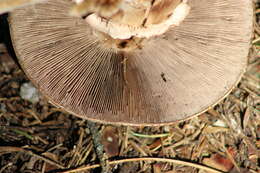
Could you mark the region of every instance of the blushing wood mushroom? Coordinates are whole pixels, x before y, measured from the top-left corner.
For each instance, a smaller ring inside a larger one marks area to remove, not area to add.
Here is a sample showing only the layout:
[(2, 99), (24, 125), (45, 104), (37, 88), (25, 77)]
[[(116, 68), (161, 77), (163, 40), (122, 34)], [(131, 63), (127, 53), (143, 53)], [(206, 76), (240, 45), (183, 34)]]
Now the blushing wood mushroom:
[[(110, 1), (108, 8), (115, 4), (113, 10), (106, 10), (105, 6), (97, 6), (102, 0), (95, 0), (94, 5), (87, 1), (76, 0), (77, 5), (72, 8), (70, 16), (68, 12), (74, 4), (67, 0), (49, 0), (49, 1), (29, 7), (17, 9), (11, 13), (10, 21), (12, 41), (19, 60), (26, 74), (43, 94), (54, 104), (79, 117), (104, 123), (114, 123), (130, 125), (157, 125), (167, 124), (188, 118), (200, 114), (216, 104), (226, 96), (239, 81), (247, 65), (247, 57), (251, 39), (253, 8), (250, 0), (145, 0), (128, 0)], [(84, 19), (75, 15), (85, 15)]]

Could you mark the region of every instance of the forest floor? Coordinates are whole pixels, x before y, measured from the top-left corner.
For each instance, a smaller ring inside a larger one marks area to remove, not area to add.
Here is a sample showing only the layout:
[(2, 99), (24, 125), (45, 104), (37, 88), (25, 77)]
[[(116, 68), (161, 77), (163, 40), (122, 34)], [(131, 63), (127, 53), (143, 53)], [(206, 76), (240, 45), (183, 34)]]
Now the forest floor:
[(99, 172), (134, 173), (138, 172), (169, 173), (201, 173), (205, 172), (260, 173), (260, 60), (260, 5), (256, 3), (254, 26), (254, 36), (249, 57), (249, 64), (246, 72), (241, 81), (231, 94), (219, 104), (205, 113), (186, 121), (163, 127), (131, 127), (94, 124), (66, 113), (62, 110), (51, 105), (44, 97), (37, 93), (34, 100), (29, 101), (21, 92), (22, 88), (30, 87), (29, 81), (7, 52), (5, 45), (0, 43), (0, 173), (10, 173), (19, 172), (23, 173), (66, 172)]

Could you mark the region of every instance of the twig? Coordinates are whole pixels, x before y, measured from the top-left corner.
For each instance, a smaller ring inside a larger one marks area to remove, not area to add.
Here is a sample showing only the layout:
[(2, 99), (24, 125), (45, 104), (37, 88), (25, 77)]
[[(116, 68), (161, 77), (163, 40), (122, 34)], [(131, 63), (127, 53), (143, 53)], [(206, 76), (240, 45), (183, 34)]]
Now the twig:
[(156, 134), (150, 135), (137, 133), (132, 131), (129, 132), (134, 136), (145, 138), (157, 138), (166, 137), (170, 135), (170, 133)]
[(8, 98), (0, 98), (0, 102), (5, 101), (11, 101), (20, 100), (22, 98), (18, 97), (12, 97)]
[(125, 130), (125, 135), (122, 140), (122, 146), (121, 144), (120, 154), (118, 155), (122, 155), (123, 151), (124, 153), (124, 148), (125, 150), (128, 146), (128, 140), (130, 131), (130, 127), (128, 125)]
[(141, 153), (142, 156), (148, 156), (148, 154), (137, 144), (132, 140), (131, 141), (130, 139), (129, 144), (132, 145), (134, 149)]
[(226, 154), (228, 159), (232, 162), (235, 168), (238, 172), (242, 172), (241, 171), (237, 163), (232, 155), (225, 146), (225, 140), (224, 136), (221, 136), (221, 141), (220, 143), (217, 139), (216, 141), (219, 145), (222, 149), (223, 148)]
[(7, 164), (0, 169), (0, 173), (4, 173), (2, 172), (6, 171), (7, 168), (13, 165), (13, 163), (9, 163)]
[(93, 145), (98, 158), (100, 162), (100, 165), (102, 169), (101, 172), (104, 173), (109, 173), (109, 165), (107, 163), (108, 159), (107, 156), (104, 151), (104, 147), (101, 142), (101, 135), (98, 127), (96, 123), (88, 121), (87, 120), (87, 125), (89, 129), (91, 134), (92, 134)]
[[(238, 130), (242, 132), (238, 134), (243, 140), (243, 141), (253, 149), (258, 156), (260, 156), (260, 153), (256, 147), (253, 143), (244, 133), (244, 132), (241, 127), (237, 127), (240, 129)], [(237, 134), (237, 130), (239, 129), (234, 129), (233, 125), (231, 123), (225, 115), (226, 113), (224, 114), (220, 114), (220, 116), (225, 122), (229, 127), (229, 128), (236, 133), (233, 134)]]
[(65, 169), (65, 167), (45, 157), (32, 152), (32, 151), (17, 147), (5, 146), (1, 146), (0, 149), (0, 154), (2, 150), (2, 152), (4, 152), (8, 153), (13, 152), (24, 152), (22, 153), (28, 154), (44, 161), (61, 169)]
[[(198, 164), (185, 161), (172, 159), (163, 158), (145, 157), (143, 158), (132, 158), (119, 160), (113, 161), (109, 161), (108, 164), (110, 165), (114, 165), (131, 162), (144, 161), (152, 161), (161, 162), (165, 162), (182, 165), (187, 166), (189, 166), (206, 171), (208, 171), (214, 173), (225, 173), (222, 171), (216, 170), (216, 169), (205, 166)], [(80, 168), (77, 168), (75, 169), (62, 172), (63, 173), (73, 173), (77, 172), (84, 171), (91, 169), (97, 168), (101, 166), (100, 164), (93, 164), (95, 165), (91, 165)]]

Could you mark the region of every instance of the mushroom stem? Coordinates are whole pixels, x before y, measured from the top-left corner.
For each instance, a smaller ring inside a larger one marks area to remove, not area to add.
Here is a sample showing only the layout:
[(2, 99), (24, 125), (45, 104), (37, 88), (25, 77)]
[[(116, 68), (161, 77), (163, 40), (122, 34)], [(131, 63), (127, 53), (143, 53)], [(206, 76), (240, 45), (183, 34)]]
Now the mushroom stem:
[(168, 19), (157, 24), (151, 24), (147, 26), (132, 26), (127, 24), (123, 24), (119, 22), (113, 22), (113, 20), (101, 18), (98, 14), (94, 13), (90, 15), (85, 19), (88, 24), (93, 28), (99, 31), (107, 34), (113, 38), (116, 39), (128, 39), (134, 37), (145, 38), (149, 38), (153, 36), (157, 36), (162, 34), (166, 32), (170, 27), (177, 26), (183, 21), (188, 14), (190, 10), (190, 8), (186, 2), (187, 1), (183, 1), (175, 8), (173, 10)]

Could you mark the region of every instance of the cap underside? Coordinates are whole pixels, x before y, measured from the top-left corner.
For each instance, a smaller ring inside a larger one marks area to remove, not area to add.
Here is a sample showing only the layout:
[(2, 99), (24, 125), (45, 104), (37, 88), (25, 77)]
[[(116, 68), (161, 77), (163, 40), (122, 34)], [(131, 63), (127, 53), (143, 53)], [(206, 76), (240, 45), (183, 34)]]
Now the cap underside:
[(68, 0), (50, 0), (45, 3), (19, 9), (12, 12), (10, 20), (11, 34), (16, 53), (25, 72), (42, 93), (48, 97), (50, 101), (79, 117), (102, 122), (141, 125), (165, 124), (182, 120), (202, 112), (218, 102), (236, 85), (244, 71), (247, 63), (247, 57), (250, 44), (252, 25), (252, 2), (243, 0), (188, 0), (191, 8), (190, 13), (181, 25), (160, 36), (147, 40), (142, 48), (131, 52), (120, 53), (109, 49), (105, 49), (84, 20), (79, 18), (73, 17), (68, 14), (71, 4)]

